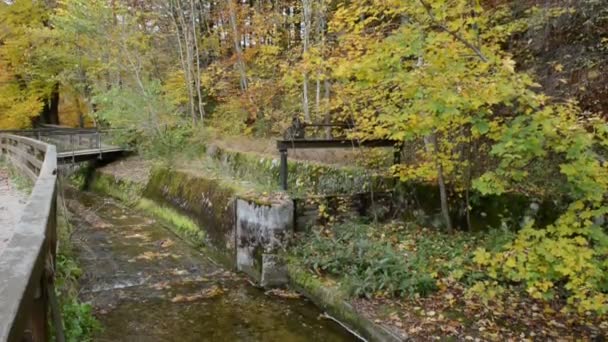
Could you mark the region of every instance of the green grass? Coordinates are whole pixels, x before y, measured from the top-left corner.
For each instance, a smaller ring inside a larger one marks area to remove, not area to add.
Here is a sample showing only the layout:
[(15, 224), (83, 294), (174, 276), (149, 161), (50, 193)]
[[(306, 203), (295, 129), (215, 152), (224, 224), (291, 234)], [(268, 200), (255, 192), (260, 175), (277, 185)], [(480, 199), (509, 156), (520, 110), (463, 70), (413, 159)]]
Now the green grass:
[(142, 198), (136, 203), (136, 208), (153, 216), (159, 220), (175, 229), (178, 234), (183, 237), (198, 245), (202, 245), (205, 239), (205, 235), (204, 233), (193, 220), (173, 209), (163, 206), (157, 204), (151, 200)]

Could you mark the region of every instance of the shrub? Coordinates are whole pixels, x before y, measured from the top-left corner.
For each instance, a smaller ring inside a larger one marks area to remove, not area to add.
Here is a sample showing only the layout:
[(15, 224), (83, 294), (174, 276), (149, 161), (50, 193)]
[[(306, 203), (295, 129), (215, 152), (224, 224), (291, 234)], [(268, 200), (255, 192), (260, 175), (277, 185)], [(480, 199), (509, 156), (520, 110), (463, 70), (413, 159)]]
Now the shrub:
[(592, 311), (601, 314), (608, 312), (608, 235), (583, 214), (577, 215), (573, 210), (562, 216), (553, 224), (543, 229), (535, 228), (532, 222), (518, 233), (516, 239), (504, 245), (499, 251), (489, 252), (484, 249), (478, 249), (475, 253), (475, 262), (483, 267), (489, 277), (502, 284), (510, 282), (523, 283), (530, 296), (537, 299), (553, 300), (565, 295), (569, 307), (581, 312)]
[(304, 263), (306, 267), (317, 273), (325, 273), (337, 276), (344, 276), (347, 289), (352, 295), (369, 297), (376, 296), (413, 296), (417, 294), (424, 295), (436, 290), (435, 280), (428, 271), (428, 258), (424, 255), (413, 253), (399, 253), (389, 242), (370, 239), (370, 226), (350, 223), (333, 227), (329, 233), (322, 231), (314, 232), (307, 237), (306, 241), (297, 248), (296, 253)]

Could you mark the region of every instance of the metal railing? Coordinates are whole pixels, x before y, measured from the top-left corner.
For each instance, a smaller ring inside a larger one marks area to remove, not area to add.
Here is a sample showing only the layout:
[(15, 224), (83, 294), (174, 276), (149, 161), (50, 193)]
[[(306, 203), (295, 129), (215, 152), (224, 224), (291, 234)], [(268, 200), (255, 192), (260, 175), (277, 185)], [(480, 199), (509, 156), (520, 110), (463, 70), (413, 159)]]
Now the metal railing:
[(1, 133), (0, 138), (0, 152), (16, 167), (35, 183), (19, 221), (15, 226), (14, 233), (4, 250), (0, 251), (0, 341), (48, 341), (49, 335), (47, 313), (51, 311), (56, 340), (63, 341), (63, 331), (53, 284), (57, 242), (56, 228), (57, 198), (57, 152), (55, 146), (31, 138)]

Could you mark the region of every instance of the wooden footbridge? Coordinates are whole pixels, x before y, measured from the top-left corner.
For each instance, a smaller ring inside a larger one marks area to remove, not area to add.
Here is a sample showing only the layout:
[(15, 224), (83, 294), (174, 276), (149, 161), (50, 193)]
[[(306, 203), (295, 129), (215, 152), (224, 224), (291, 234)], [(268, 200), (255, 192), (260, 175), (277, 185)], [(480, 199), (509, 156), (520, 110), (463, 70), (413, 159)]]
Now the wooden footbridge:
[(110, 130), (103, 130), (92, 128), (70, 128), (59, 126), (45, 126), (47, 127), (24, 130), (0, 130), (0, 138), (12, 142), (12, 144), (1, 143), (4, 147), (13, 152), (18, 153), (20, 149), (11, 147), (18, 143), (19, 137), (23, 137), (32, 139), (55, 146), (57, 151), (57, 159), (58, 163), (78, 162), (97, 159), (111, 159), (125, 152), (125, 148), (113, 144), (111, 139)]
[(29, 130), (0, 131), (0, 155), (17, 168), (35, 184), (19, 220), (12, 229), (13, 233), (0, 253), (0, 341), (50, 341), (50, 325), (55, 333), (55, 341), (61, 342), (65, 341), (59, 308), (54, 288), (54, 275), (56, 262), (57, 240), (57, 164), (107, 158), (123, 153), (125, 149), (112, 144), (107, 131), (92, 129), (75, 129), (60, 127), (49, 127)]

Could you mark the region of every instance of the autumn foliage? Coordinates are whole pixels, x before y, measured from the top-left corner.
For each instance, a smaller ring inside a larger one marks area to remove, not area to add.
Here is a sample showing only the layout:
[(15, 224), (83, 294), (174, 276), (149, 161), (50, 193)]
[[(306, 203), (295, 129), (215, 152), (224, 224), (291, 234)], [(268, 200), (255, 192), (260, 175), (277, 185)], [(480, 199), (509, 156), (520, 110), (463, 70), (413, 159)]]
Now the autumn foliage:
[[(131, 128), (135, 141), (148, 148), (180, 149), (195, 127), (210, 127), (226, 135), (280, 136), (295, 115), (309, 122), (356, 122), (356, 128), (345, 133), (352, 140), (391, 139), (405, 145), (411, 154), (385, 172), (403, 181), (438, 184), (445, 229), (450, 233), (460, 228), (453, 222), (455, 202), (462, 203), (469, 219), (471, 194), (498, 195), (513, 193), (555, 199), (566, 207), (556, 221), (546, 226), (530, 220), (521, 227), (513, 226), (516, 236), (497, 250), (479, 249), (475, 254), (476, 267), (485, 277), (471, 287), (471, 293), (486, 295), (514, 283), (523, 285), (531, 298), (547, 300), (566, 298), (566, 310), (604, 314), (608, 309), (608, 236), (606, 230), (608, 167), (606, 160), (608, 130), (599, 113), (583, 112), (575, 100), (546, 96), (536, 76), (522, 71), (506, 44), (515, 36), (538, 29), (539, 21), (575, 14), (579, 8), (556, 5), (544, 8), (532, 6), (523, 11), (511, 1), (487, 2), (464, 0), (376, 0), (354, 1), (316, 0), (290, 1), (145, 1), (60, 0), (52, 6), (34, 0), (18, 0), (11, 4), (0, 2), (0, 128), (25, 128), (38, 116), (53, 89), (59, 84), (75, 103), (70, 107), (96, 124)], [(318, 134), (331, 137), (330, 130)], [(515, 6), (521, 13), (514, 18)], [(394, 261), (397, 268), (405, 263)]]

